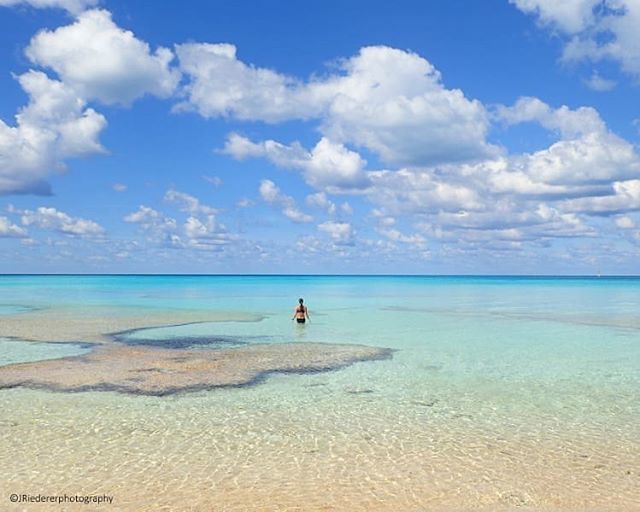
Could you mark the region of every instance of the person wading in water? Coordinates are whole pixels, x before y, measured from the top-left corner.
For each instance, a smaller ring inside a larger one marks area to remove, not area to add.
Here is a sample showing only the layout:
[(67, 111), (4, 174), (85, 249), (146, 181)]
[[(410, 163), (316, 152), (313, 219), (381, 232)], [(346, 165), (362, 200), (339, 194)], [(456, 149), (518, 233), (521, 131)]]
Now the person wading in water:
[(300, 303), (296, 307), (294, 311), (294, 315), (292, 319), (293, 321), (294, 319), (300, 324), (305, 324), (306, 320), (310, 320), (307, 307), (304, 305), (304, 301), (301, 297), (298, 301)]

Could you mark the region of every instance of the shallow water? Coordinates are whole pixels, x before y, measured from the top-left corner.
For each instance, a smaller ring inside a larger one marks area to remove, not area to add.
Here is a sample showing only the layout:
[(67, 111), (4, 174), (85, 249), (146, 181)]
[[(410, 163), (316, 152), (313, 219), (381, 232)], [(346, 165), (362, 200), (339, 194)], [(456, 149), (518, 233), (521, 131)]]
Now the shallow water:
[[(397, 349), (392, 360), (360, 363), (338, 371), (309, 375), (274, 375), (255, 387), (197, 392), (158, 398), (93, 392), (69, 394), (23, 389), (0, 390), (0, 443), (0, 500), (12, 492), (112, 493), (120, 510), (325, 510), (504, 510), (640, 510), (640, 279), (579, 279), (356, 277), (128, 277), (14, 276), (0, 278), (0, 300), (31, 308), (112, 308), (207, 309), (244, 312), (264, 316), (260, 321), (198, 323), (121, 333), (121, 342), (210, 350), (237, 344), (303, 342), (356, 343)], [(297, 297), (306, 297), (312, 322), (301, 327), (290, 320)], [(60, 357), (46, 344), (38, 357)]]
[(59, 343), (53, 344), (29, 342), (4, 339), (0, 338), (0, 366), (5, 365), (25, 362), (38, 361), (80, 355), (90, 352), (90, 347), (86, 345), (66, 343)]

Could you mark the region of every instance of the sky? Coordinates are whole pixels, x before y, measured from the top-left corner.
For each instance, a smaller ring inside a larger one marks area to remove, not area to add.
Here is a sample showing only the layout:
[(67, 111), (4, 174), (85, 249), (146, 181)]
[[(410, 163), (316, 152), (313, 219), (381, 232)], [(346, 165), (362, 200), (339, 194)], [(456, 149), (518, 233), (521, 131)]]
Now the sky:
[(288, 1), (0, 0), (0, 273), (280, 273), (303, 274), (640, 274), (640, 0), (450, 0), (438, 2), (358, 0)]

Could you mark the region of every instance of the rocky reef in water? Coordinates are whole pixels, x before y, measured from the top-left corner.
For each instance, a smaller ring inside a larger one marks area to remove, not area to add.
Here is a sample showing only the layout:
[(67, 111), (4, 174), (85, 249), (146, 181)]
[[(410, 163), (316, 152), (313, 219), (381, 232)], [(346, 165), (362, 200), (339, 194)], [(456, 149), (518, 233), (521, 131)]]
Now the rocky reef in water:
[(98, 346), (88, 354), (58, 359), (8, 365), (0, 368), (0, 388), (23, 387), (69, 392), (88, 391), (114, 391), (131, 394), (162, 396), (181, 392), (214, 388), (245, 386), (258, 383), (271, 373), (305, 373), (335, 370), (357, 362), (391, 358), (391, 349), (353, 345), (310, 343), (257, 344), (230, 349), (210, 350), (187, 350), (156, 348), (145, 346), (129, 346), (113, 343)]

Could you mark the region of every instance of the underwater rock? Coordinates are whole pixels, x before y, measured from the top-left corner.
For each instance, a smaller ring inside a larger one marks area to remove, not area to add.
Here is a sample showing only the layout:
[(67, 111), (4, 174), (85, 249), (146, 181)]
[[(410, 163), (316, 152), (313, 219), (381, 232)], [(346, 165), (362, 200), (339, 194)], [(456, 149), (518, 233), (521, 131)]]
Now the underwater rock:
[(335, 370), (357, 362), (390, 358), (393, 351), (389, 349), (364, 346), (316, 343), (287, 343), (283, 344), (259, 344), (230, 349), (190, 351), (142, 346), (127, 346), (119, 344), (99, 345), (92, 352), (83, 355), (35, 362), (14, 364), (0, 367), (0, 388), (24, 387), (72, 392), (83, 391), (115, 391), (124, 393), (161, 396), (186, 391), (256, 384), (271, 373), (305, 373)]

